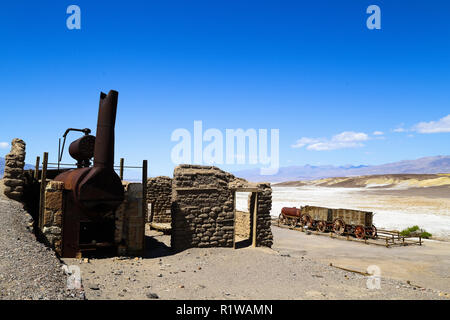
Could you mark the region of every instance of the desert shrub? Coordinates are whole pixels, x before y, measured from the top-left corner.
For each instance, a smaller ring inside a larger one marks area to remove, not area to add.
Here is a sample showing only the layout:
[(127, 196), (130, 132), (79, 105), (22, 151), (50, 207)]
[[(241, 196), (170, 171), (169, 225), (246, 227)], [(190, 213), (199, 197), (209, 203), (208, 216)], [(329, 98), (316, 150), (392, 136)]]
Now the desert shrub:
[(416, 236), (420, 236), (427, 239), (432, 237), (432, 234), (423, 229), (419, 228), (420, 227), (416, 225), (411, 227), (410, 227), (403, 230), (399, 233), (403, 236), (409, 236), (413, 235)]

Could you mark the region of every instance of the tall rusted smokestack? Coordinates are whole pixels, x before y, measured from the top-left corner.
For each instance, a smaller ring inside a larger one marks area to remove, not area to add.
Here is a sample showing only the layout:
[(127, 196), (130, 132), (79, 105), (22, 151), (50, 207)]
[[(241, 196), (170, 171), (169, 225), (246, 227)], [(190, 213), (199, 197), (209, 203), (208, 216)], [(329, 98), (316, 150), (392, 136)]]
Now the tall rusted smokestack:
[(94, 156), (94, 167), (103, 168), (109, 168), (113, 169), (114, 163), (114, 141), (115, 137), (114, 132), (117, 109), (118, 97), (118, 91), (110, 90), (108, 94), (101, 92), (100, 97), (98, 118)]

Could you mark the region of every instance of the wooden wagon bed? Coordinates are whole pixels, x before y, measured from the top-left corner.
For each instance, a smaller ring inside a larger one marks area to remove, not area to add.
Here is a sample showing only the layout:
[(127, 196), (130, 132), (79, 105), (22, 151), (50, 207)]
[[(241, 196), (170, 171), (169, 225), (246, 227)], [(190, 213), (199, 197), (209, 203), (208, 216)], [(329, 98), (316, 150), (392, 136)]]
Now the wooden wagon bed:
[(378, 230), (378, 235), (376, 239), (367, 238), (365, 239), (359, 239), (352, 236), (348, 234), (342, 235), (338, 235), (332, 232), (322, 232), (315, 230), (306, 230), (308, 228), (287, 226), (280, 223), (278, 223), (278, 219), (274, 219), (272, 224), (282, 228), (289, 229), (304, 232), (308, 232), (315, 235), (319, 235), (337, 239), (342, 240), (360, 242), (360, 243), (369, 244), (387, 247), (397, 246), (422, 245), (422, 237), (410, 237), (402, 236), (398, 231), (388, 230)]

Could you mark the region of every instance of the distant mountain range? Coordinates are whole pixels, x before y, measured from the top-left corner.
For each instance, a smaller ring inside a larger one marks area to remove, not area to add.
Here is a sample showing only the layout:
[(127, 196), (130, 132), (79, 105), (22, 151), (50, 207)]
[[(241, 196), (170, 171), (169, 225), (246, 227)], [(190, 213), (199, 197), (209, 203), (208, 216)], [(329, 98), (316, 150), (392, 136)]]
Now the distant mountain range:
[(379, 165), (337, 166), (330, 165), (316, 166), (309, 165), (301, 166), (281, 167), (276, 175), (268, 176), (260, 175), (259, 169), (255, 169), (238, 171), (233, 173), (238, 177), (257, 182), (265, 181), (272, 182), (297, 181), (302, 180), (311, 180), (335, 177), (344, 177), (368, 175), (391, 174), (423, 174), (446, 173), (450, 173), (450, 156), (435, 156), (431, 157), (425, 157), (414, 160), (407, 160)]
[(0, 178), (3, 177), (5, 164), (5, 159), (1, 157), (0, 158)]
[[(425, 157), (414, 160), (407, 160), (379, 165), (337, 166), (330, 165), (316, 166), (309, 165), (301, 166), (281, 167), (276, 175), (268, 176), (260, 175), (260, 169), (245, 170), (233, 172), (237, 177), (243, 178), (249, 181), (260, 182), (264, 181), (273, 182), (299, 181), (302, 180), (313, 180), (325, 178), (340, 177), (347, 177), (369, 175), (392, 174), (423, 174), (450, 173), (450, 156), (435, 156), (431, 157)], [(0, 178), (3, 176), (5, 163), (5, 159), (0, 157)], [(35, 167), (26, 163), (25, 169), (32, 169)]]

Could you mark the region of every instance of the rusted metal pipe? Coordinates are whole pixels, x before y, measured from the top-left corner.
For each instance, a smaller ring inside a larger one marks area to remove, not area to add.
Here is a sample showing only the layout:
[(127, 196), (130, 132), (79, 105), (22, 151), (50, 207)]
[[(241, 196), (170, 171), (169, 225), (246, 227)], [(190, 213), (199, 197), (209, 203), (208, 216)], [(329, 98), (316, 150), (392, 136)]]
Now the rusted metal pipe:
[(114, 141), (115, 135), (114, 131), (116, 115), (117, 111), (118, 93), (117, 91), (111, 90), (107, 95), (102, 92), (100, 96), (98, 119), (94, 155), (94, 167), (101, 168), (109, 168), (113, 169), (114, 163)]

